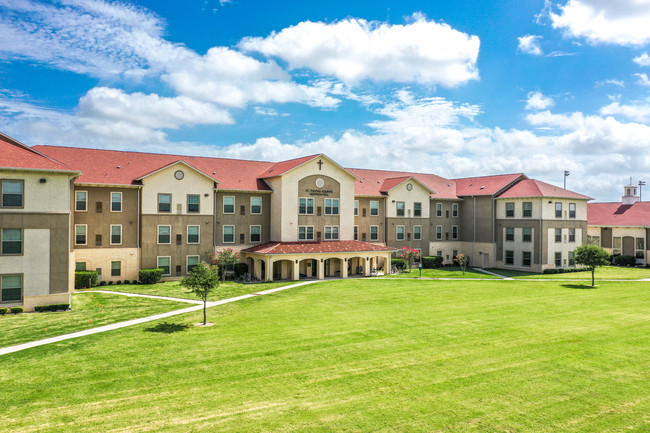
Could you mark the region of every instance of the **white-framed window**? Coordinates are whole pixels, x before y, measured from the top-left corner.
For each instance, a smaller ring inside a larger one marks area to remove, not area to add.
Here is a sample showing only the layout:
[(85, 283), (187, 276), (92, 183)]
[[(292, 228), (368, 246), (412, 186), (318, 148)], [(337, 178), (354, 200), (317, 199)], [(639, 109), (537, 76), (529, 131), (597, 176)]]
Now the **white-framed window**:
[(187, 197), (187, 212), (190, 213), (199, 213), (200, 211), (200, 195), (198, 194), (188, 194)]
[(111, 245), (121, 245), (122, 243), (122, 225), (110, 225), (110, 229), (111, 233), (110, 242)]
[(575, 260), (574, 251), (570, 251), (568, 254), (568, 265), (570, 266), (574, 266), (575, 264)]
[(187, 241), (186, 239), (187, 244), (199, 244), (200, 242), (200, 225), (188, 225), (187, 228)]
[(200, 261), (200, 256), (196, 255), (188, 255), (186, 258), (186, 264), (187, 274), (191, 273), (194, 267), (198, 265)]
[(456, 240), (457, 238), (458, 240), (458, 236), (459, 230), (458, 232), (458, 227), (457, 225), (453, 225), (452, 228), (452, 239)]
[(525, 242), (532, 242), (532, 228), (523, 228), (522, 231), (522, 241)]
[(339, 238), (339, 227), (337, 226), (325, 226), (324, 229), (324, 239), (327, 240), (338, 240)]
[(298, 235), (299, 240), (313, 240), (314, 238), (314, 227), (312, 226), (299, 226), (298, 229)]
[(436, 203), (436, 217), (442, 217), (443, 206), (442, 203)]
[(422, 203), (418, 202), (414, 202), (413, 215), (415, 217), (421, 217), (422, 215)]
[(576, 204), (574, 203), (569, 203), (569, 218), (571, 218), (575, 219), (576, 217)]
[(453, 203), (452, 206), (452, 217), (458, 217), (458, 212), (459, 206), (458, 208), (458, 203)]
[(171, 275), (171, 257), (169, 256), (158, 256), (157, 259), (157, 268), (162, 268), (163, 270), (163, 275)]
[(111, 261), (111, 276), (114, 277), (118, 276), (117, 277), (121, 276), (121, 261)]
[(514, 218), (515, 214), (515, 203), (513, 202), (507, 202), (506, 204), (505, 202), (506, 217), (509, 218)]
[(562, 203), (560, 202), (556, 202), (555, 205), (555, 217), (557, 218), (561, 218), (562, 216)]
[(593, 245), (600, 246), (600, 236), (592, 236), (588, 235), (588, 244)]
[(21, 274), (10, 274), (8, 275), (1, 275), (0, 278), (0, 302), (18, 302), (22, 301), (22, 293), (23, 289), (22, 285), (23, 279)]
[(378, 225), (371, 225), (370, 228), (370, 241), (378, 241), (379, 237), (378, 235), (379, 227)]
[(506, 227), (505, 230), (505, 241), (509, 242), (513, 242), (515, 240), (514, 229), (513, 227)]
[(224, 225), (223, 228), (223, 243), (234, 243), (235, 233), (235, 226), (233, 225)]
[(87, 210), (87, 191), (75, 191), (75, 211), (80, 212), (86, 212)]
[(396, 215), (397, 217), (401, 217), (405, 216), (405, 202), (401, 201), (397, 201), (399, 202), (396, 202)]
[(250, 242), (253, 243), (257, 243), (261, 242), (261, 225), (251, 225), (250, 228)]
[(353, 239), (355, 240), (358, 240), (358, 225), (355, 225), (354, 228), (354, 235)]
[(358, 216), (359, 214), (359, 202), (358, 200), (354, 200), (354, 216)]
[(157, 243), (160, 244), (171, 244), (171, 226), (169, 225), (158, 225), (157, 228)]
[(250, 204), (250, 213), (255, 215), (259, 215), (262, 214), (262, 198), (260, 197), (251, 197)]
[(75, 265), (75, 271), (85, 271), (87, 268), (87, 263), (85, 262), (76, 262)]
[(0, 250), (0, 254), (5, 255), (21, 255), (23, 252), (23, 233), (22, 229), (1, 229), (0, 232), (1, 243)]
[(234, 214), (235, 212), (235, 197), (233, 196), (224, 196), (223, 201), (223, 214)]
[(560, 228), (556, 228), (555, 231), (555, 242), (558, 243), (562, 242), (562, 229)]
[(377, 201), (370, 201), (370, 216), (378, 216), (379, 214), (379, 202)]
[(111, 212), (122, 212), (122, 192), (111, 192)]
[(436, 240), (442, 240), (442, 227), (441, 225), (437, 225), (436, 228)]
[(171, 211), (171, 206), (172, 196), (171, 194), (163, 193), (159, 193), (158, 196), (158, 212), (161, 213), (170, 213)]
[(532, 217), (532, 202), (523, 202), (522, 207), (522, 215), (524, 218), (528, 218)]
[(576, 238), (576, 229), (574, 228), (569, 228), (569, 242), (575, 242)]
[(339, 213), (339, 199), (325, 199), (325, 215), (338, 215)]
[(85, 224), (76, 224), (75, 227), (75, 245), (86, 245), (87, 243), (87, 225)]
[(302, 197), (300, 198), (299, 199), (299, 214), (302, 215), (313, 215), (314, 213), (314, 199), (312, 198), (308, 198)]
[(622, 238), (620, 237), (613, 237), (613, 241), (612, 245), (613, 249), (613, 255), (620, 255), (622, 252)]
[(0, 181), (0, 194), (1, 198), (0, 203), (0, 207), (5, 208), (20, 208), (24, 207), (24, 181), (17, 179), (4, 179)]
[(415, 225), (413, 228), (413, 239), (416, 240), (421, 240), (422, 227), (419, 225)]
[(396, 228), (396, 240), (399, 241), (403, 241), (405, 238), (405, 226), (403, 225), (397, 225)]

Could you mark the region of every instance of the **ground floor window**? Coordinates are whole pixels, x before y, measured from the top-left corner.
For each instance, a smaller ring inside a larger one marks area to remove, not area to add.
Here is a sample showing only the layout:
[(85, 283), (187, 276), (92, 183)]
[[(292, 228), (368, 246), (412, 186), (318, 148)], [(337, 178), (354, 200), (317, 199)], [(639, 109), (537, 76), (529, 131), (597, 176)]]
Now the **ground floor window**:
[(200, 259), (201, 258), (197, 255), (193, 256), (187, 256), (187, 274), (191, 273), (194, 267), (199, 264)]
[(645, 239), (643, 238), (636, 238), (635, 241), (635, 246), (636, 248), (635, 255), (637, 259), (644, 259), (645, 257), (645, 246), (644, 248), (645, 243)]
[(505, 264), (508, 265), (514, 265), (514, 251), (510, 250), (506, 250), (505, 253)]
[(568, 264), (569, 266), (573, 266), (575, 265), (574, 252), (572, 251), (568, 253)]
[(121, 275), (121, 262), (119, 261), (112, 261), (111, 264), (111, 275), (112, 277)]
[(613, 237), (613, 255), (621, 255), (622, 249), (621, 251), (622, 245), (622, 238), (620, 237)]
[(441, 257), (443, 256), (443, 252), (442, 250), (438, 250), (436, 253), (436, 256)]
[(75, 270), (78, 271), (85, 271), (86, 269), (86, 262), (76, 262), (75, 266)]
[(555, 255), (555, 266), (557, 267), (561, 267), (562, 265), (562, 253), (560, 252), (556, 252)]
[(171, 257), (167, 256), (163, 257), (158, 257), (157, 260), (157, 267), (163, 269), (163, 275), (171, 275)]
[(22, 275), (2, 275), (0, 278), (0, 282), (1, 302), (20, 302), (22, 299)]
[(600, 236), (588, 236), (588, 244), (593, 245), (600, 246)]
[(531, 252), (525, 251), (522, 254), (522, 266), (529, 267), (531, 266), (531, 262), (532, 262), (531, 258), (532, 256)]

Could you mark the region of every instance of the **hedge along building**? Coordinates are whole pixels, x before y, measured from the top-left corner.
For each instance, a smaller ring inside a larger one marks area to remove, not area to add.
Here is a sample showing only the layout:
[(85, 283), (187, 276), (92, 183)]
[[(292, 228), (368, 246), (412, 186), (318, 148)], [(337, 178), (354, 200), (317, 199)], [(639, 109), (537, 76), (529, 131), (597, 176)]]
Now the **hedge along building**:
[(80, 173), (5, 135), (0, 133), (0, 307), (22, 306), (29, 312), (36, 306), (63, 303), (70, 304), (70, 295), (74, 282), (73, 270), (74, 254), (71, 242), (71, 200), (72, 182)]

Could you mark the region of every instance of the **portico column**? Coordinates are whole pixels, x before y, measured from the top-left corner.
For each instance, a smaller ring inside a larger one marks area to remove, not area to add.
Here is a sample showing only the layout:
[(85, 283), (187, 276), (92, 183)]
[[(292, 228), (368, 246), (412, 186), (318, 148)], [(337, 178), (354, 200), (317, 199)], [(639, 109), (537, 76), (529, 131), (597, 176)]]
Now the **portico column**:
[(293, 268), (292, 279), (295, 281), (299, 280), (299, 261), (296, 259), (294, 259)]
[(273, 268), (271, 259), (270, 257), (266, 259), (266, 279), (267, 281), (272, 282), (273, 280)]
[(342, 258), (340, 259), (341, 265), (341, 278), (348, 278), (348, 263), (346, 258)]
[(324, 279), (324, 274), (325, 268), (324, 261), (321, 259), (317, 259), (317, 278), (320, 280)]
[(254, 263), (253, 268), (254, 266), (253, 272), (256, 278), (260, 280), (262, 279), (261, 268), (262, 260), (260, 259), (254, 258)]
[(364, 264), (363, 275), (367, 277), (368, 276), (370, 275), (370, 259), (368, 258), (364, 258)]

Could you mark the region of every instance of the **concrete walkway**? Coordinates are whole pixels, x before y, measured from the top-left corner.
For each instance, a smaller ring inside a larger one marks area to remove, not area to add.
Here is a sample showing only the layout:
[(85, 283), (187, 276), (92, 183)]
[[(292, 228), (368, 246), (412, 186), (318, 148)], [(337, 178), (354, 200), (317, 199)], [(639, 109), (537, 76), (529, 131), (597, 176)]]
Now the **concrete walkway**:
[(505, 280), (513, 280), (513, 278), (509, 277), (499, 274), (495, 273), (491, 271), (488, 271), (482, 268), (472, 268), (473, 270), (501, 278)]
[(112, 291), (102, 290), (86, 290), (80, 291), (74, 293), (102, 293), (107, 294), (120, 295), (130, 297), (139, 297), (155, 299), (159, 299), (180, 302), (188, 303), (193, 304), (203, 304), (203, 302), (199, 300), (194, 300), (190, 299), (160, 296), (153, 295), (139, 294), (127, 292)]
[[(11, 353), (58, 342), (114, 330), (149, 322), (182, 314), (202, 310), (204, 302), (177, 298), (164, 297), (149, 295), (144, 295), (121, 292), (104, 291), (98, 290), (93, 292), (108, 293), (118, 295), (173, 300), (197, 304), (201, 304), (190, 307), (169, 312), (102, 326), (72, 333), (7, 347), (0, 349), (0, 356)], [(226, 304), (253, 297), (266, 295), (293, 288), (323, 281), (324, 280), (312, 280), (266, 290), (254, 293), (212, 302), (206, 304), (207, 308)]]

